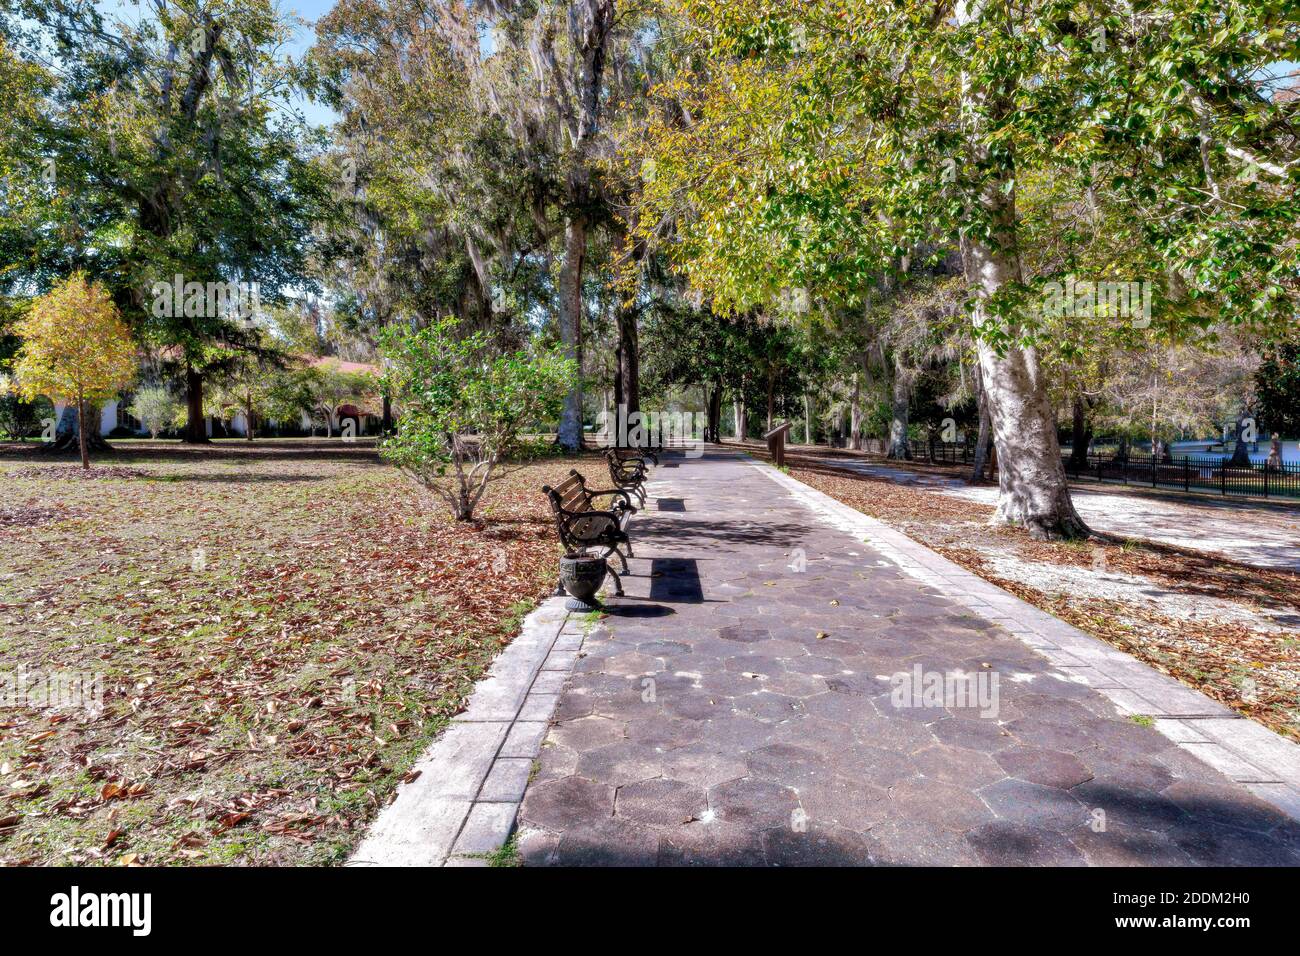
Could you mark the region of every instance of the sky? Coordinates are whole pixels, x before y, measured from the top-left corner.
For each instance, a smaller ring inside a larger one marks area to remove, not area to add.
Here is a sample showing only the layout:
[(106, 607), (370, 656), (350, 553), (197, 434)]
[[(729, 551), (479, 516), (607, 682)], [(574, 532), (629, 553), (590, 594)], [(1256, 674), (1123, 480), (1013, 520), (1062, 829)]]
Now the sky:
[[(335, 6), (336, 0), (279, 0), (282, 11), (293, 13), (312, 24), (327, 13)], [(139, 17), (141, 6), (138, 0), (96, 0), (96, 4), (102, 13), (109, 15), (119, 12), (133, 21)], [(311, 102), (301, 97), (298, 104), (309, 123), (317, 125), (328, 125), (337, 119), (337, 114), (323, 105)], [(295, 58), (303, 56), (315, 41), (313, 26), (309, 25), (300, 29), (293, 42), (285, 50)]]

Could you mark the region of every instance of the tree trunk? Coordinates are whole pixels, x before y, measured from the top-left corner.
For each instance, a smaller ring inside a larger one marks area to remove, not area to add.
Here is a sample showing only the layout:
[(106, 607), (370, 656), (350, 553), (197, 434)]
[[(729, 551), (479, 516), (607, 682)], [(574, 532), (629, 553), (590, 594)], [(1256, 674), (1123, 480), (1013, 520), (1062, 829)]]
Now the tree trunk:
[(853, 379), (853, 387), (851, 395), (850, 414), (850, 447), (855, 450), (862, 450), (862, 434), (863, 418), (861, 404), (861, 384), (858, 376), (855, 372)]
[(1072, 422), (1070, 466), (1073, 471), (1078, 472), (1086, 470), (1087, 466), (1087, 452), (1091, 437), (1091, 432), (1088, 427), (1086, 402), (1083, 396), (1075, 396), (1072, 408)]
[(386, 394), (382, 396), (382, 414), (381, 427), (384, 434), (388, 434), (392, 428), (393, 422), (390, 396)]
[(896, 352), (894, 359), (894, 371), (892, 387), (890, 441), (887, 457), (896, 460), (911, 460), (911, 454), (908, 439), (909, 410), (911, 397), (909, 380), (900, 358)]
[(1248, 442), (1244, 439), (1249, 424), (1253, 423), (1252, 416), (1247, 412), (1239, 416), (1236, 425), (1235, 445), (1232, 457), (1227, 464), (1232, 468), (1248, 468), (1252, 466), (1249, 455)]
[[(1035, 539), (1085, 538), (1090, 532), (1073, 507), (1056, 431), (1056, 422), (1047, 394), (1036, 349), (1016, 344), (1018, 329), (1012, 328), (1007, 349), (1001, 353), (982, 336), (977, 336), (982, 381), (986, 392), (999, 465), (999, 499), (993, 522), (1023, 525)], [(997, 230), (997, 246), (972, 240), (965, 243), (970, 275), (977, 295), (974, 319), (977, 331), (987, 321), (997, 321), (987, 312), (987, 300), (1005, 284), (1020, 281), (1020, 265), (1015, 250), (1015, 224), (1013, 200), (1001, 184), (994, 183), (987, 187), (982, 198)]]
[(747, 415), (745, 405), (743, 399), (733, 401), (733, 408), (735, 435), (736, 441), (743, 441), (747, 436)]
[(978, 411), (979, 419), (976, 443), (973, 459), (971, 481), (976, 483), (984, 480), (992, 438), (991, 418), (987, 396), (982, 383), (982, 378), (977, 365), (976, 370), (976, 382), (978, 398)]
[(811, 421), (810, 400), (809, 396), (806, 392), (803, 396), (804, 416), (804, 438), (805, 444), (811, 445), (815, 444), (812, 429)]
[(112, 446), (100, 435), (98, 425), (99, 409), (95, 406), (87, 404), (87, 414), (96, 422), (87, 433), (81, 427), (82, 416), (75, 402), (69, 404), (59, 416), (53, 441), (41, 445), (39, 450), (43, 453), (59, 454), (80, 448), (83, 439), (88, 452), (113, 452)]
[(773, 429), (774, 413), (774, 388), (775, 384), (774, 375), (769, 374), (767, 378), (766, 387), (766, 431), (769, 432)]
[(85, 413), (86, 405), (83, 398), (79, 398), (77, 403), (78, 407), (78, 444), (82, 468), (88, 470), (90, 466), (87, 433), (85, 425), (86, 418)]
[(625, 405), (627, 414), (640, 411), (639, 404), (639, 343), (637, 323), (637, 312), (635, 308), (626, 308), (620, 304), (616, 311), (616, 318), (618, 330), (618, 363), (617, 376), (621, 387), (616, 396), (616, 401)]
[[(1016, 165), (1009, 143), (995, 156), (987, 145), (994, 135), (989, 126), (1015, 108), (1013, 88), (990, 88), (963, 76), (963, 97), (970, 109), (970, 148), (972, 164), (984, 173), (978, 194), (972, 197), (968, 218), (985, 228), (970, 231), (961, 242), (965, 277), (977, 295), (973, 316), (983, 384), (987, 395), (999, 467), (999, 499), (993, 522), (1023, 525), (1035, 539), (1079, 538), (1091, 533), (1072, 505), (1054, 419), (1036, 349), (1019, 345), (1020, 330), (1014, 317), (992, 315), (987, 304), (1005, 286), (1022, 283), (1015, 201)], [(1006, 350), (1000, 353), (980, 331), (986, 323), (1006, 324)], [(982, 8), (974, 4), (959, 8), (958, 21), (963, 25), (979, 18)]]
[(586, 248), (586, 221), (580, 216), (572, 216), (566, 226), (564, 256), (559, 279), (559, 313), (560, 337), (565, 354), (576, 363), (578, 376), (565, 398), (557, 438), (558, 445), (567, 453), (576, 453), (582, 445), (582, 424), (583, 394), (581, 381), (582, 365), (582, 278)]
[(706, 441), (716, 443), (720, 440), (720, 424), (722, 400), (722, 383), (715, 383), (709, 392), (707, 408), (707, 433), (705, 437)]
[(194, 369), (192, 365), (187, 364), (185, 372), (187, 412), (187, 421), (182, 440), (187, 443), (205, 443), (209, 441), (206, 431), (206, 421), (203, 411), (203, 379), (201, 373)]

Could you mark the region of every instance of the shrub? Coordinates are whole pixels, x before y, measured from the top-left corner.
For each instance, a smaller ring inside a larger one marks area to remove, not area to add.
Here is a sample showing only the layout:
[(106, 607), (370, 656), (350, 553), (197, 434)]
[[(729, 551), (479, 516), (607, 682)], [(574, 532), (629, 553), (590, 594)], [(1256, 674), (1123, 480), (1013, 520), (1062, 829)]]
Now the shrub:
[(504, 476), (506, 459), (524, 457), (531, 450), (523, 437), (539, 420), (556, 417), (576, 374), (575, 364), (558, 350), (535, 347), (506, 353), (493, 348), (483, 333), (460, 335), (457, 320), (447, 318), (419, 331), (391, 330), (383, 342), (383, 351), (391, 363), (383, 381), (400, 414), (395, 434), (383, 443), (382, 454), (418, 483), (442, 497), (458, 520), (470, 520), (490, 481)]

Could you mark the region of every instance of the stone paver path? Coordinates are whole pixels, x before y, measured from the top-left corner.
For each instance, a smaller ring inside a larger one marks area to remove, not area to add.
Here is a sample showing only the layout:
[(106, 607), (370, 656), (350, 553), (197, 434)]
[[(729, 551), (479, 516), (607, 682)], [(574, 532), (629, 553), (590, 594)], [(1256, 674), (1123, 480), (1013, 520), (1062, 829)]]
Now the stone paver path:
[[(526, 864), (1295, 864), (1300, 862), (1300, 825), (1277, 806), (1250, 793), (1251, 768), (1232, 781), (1161, 732), (1121, 714), (1110, 698), (1054, 661), (945, 592), (901, 571), (891, 552), (839, 528), (739, 454), (712, 450), (701, 460), (673, 458), (656, 472), (647, 509), (633, 518), (634, 559), (625, 599), (611, 599), (609, 615), (589, 627), (578, 662), (564, 689), (519, 815), (519, 846)], [(1220, 707), (1201, 713), (1192, 698), (1177, 731), (1196, 737), (1195, 719), (1227, 721)]]

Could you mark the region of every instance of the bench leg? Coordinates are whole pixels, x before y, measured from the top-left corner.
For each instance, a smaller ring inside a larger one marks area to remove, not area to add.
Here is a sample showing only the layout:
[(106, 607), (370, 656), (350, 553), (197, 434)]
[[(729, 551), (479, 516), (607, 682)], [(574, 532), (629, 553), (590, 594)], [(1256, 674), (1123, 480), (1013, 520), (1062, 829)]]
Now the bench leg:
[[(619, 574), (612, 569), (614, 568), (608, 568), (608, 573), (613, 577), (615, 584), (615, 596), (624, 597), (624, 593)], [(626, 567), (624, 567), (624, 572), (626, 572)]]
[(616, 555), (619, 559), (623, 574), (630, 573), (623, 554), (619, 549), (619, 543), (617, 542), (608, 546), (604, 556), (608, 562), (609, 558)]

